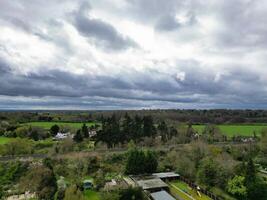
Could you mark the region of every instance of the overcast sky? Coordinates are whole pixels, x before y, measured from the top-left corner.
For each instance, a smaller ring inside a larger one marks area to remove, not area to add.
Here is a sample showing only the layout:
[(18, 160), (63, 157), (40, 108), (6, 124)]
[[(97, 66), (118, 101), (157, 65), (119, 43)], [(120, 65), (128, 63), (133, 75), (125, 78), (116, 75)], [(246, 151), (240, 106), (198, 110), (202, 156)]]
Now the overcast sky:
[(47, 0), (43, 1), (31, 0), (0, 0), (0, 109), (128, 109), (163, 108), (267, 108), (267, 0), (125, 0)]

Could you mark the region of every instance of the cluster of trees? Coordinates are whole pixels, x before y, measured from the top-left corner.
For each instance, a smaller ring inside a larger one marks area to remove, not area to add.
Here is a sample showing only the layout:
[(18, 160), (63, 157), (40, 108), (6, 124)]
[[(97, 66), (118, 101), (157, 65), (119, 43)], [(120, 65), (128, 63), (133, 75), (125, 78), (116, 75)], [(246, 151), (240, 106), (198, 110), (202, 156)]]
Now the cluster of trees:
[(158, 165), (157, 157), (156, 156), (155, 152), (149, 151), (144, 152), (143, 150), (137, 150), (136, 148), (134, 149), (133, 149), (128, 152), (128, 156), (126, 166), (126, 173), (129, 174), (150, 174), (156, 172)]
[(19, 186), (22, 191), (29, 191), (36, 194), (38, 198), (38, 199), (42, 199), (47, 200), (53, 199), (57, 191), (57, 181), (56, 176), (53, 170), (53, 167), (51, 163), (51, 160), (47, 158), (43, 160), (43, 164), (38, 166), (33, 166), (29, 169), (27, 174), (23, 177), (20, 180)]
[[(262, 176), (258, 173), (254, 163), (261, 161), (263, 168), (265, 159), (263, 153), (265, 146), (263, 144), (261, 148), (256, 144), (225, 145), (224, 146), (208, 144), (200, 140), (184, 145), (182, 149), (173, 150), (162, 155), (158, 170), (161, 171), (167, 171), (169, 170), (176, 171), (184, 177), (215, 193), (220, 197), (224, 199), (232, 199), (224, 195), (230, 194), (238, 199), (245, 199), (249, 200), (256, 199), (267, 199), (267, 185)], [(218, 192), (218, 188), (226, 193)], [(258, 191), (257, 195), (252, 193)]]
[(51, 135), (50, 134), (42, 128), (38, 127), (27, 126), (23, 126), (16, 124), (10, 124), (9, 122), (3, 121), (5, 122), (0, 122), (0, 136), (11, 137), (27, 138), (35, 140), (35, 141), (47, 138)]
[(87, 126), (85, 125), (87, 124), (83, 124), (82, 128), (77, 130), (76, 134), (74, 135), (73, 140), (78, 143), (83, 141), (84, 138), (89, 138), (89, 132), (88, 132), (89, 130)]
[(168, 128), (166, 122), (161, 122), (157, 128), (155, 124), (152, 117), (150, 116), (139, 117), (138, 115), (131, 117), (126, 113), (123, 118), (118, 118), (114, 115), (106, 118), (102, 118), (102, 130), (99, 131), (96, 138), (97, 141), (101, 141), (106, 143), (109, 148), (113, 147), (118, 144), (126, 143), (132, 140), (136, 142), (140, 141), (140, 139), (146, 137), (150, 137), (161, 136), (164, 141), (170, 139), (174, 136), (177, 135), (177, 131), (174, 127)]
[(22, 163), (20, 162), (11, 162), (7, 163), (0, 163), (0, 198), (1, 200), (4, 196), (6, 191), (7, 191), (11, 188), (13, 183), (18, 181), (19, 179), (25, 175), (28, 170), (29, 166), (29, 163), (27, 162)]
[(267, 199), (267, 185), (262, 178), (257, 175), (257, 172), (254, 163), (252, 159), (249, 159), (249, 160), (240, 171), (240, 174), (235, 175), (233, 178), (228, 181), (227, 190), (227, 191), (233, 195), (238, 199), (243, 200), (243, 199), (252, 200), (256, 199), (259, 200), (263, 200)]
[(35, 149), (34, 150), (34, 145), (32, 141), (25, 139), (18, 138), (15, 140), (13, 140), (9, 142), (6, 144), (0, 146), (0, 155), (13, 155), (11, 156), (18, 155), (29, 154), (33, 153)]

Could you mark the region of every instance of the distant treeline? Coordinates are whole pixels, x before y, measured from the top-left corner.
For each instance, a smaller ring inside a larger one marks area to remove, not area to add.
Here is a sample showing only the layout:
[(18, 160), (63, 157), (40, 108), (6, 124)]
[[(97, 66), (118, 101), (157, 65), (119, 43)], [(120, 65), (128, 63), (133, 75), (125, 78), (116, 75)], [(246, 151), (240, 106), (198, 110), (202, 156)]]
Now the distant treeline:
[(225, 109), (205, 110), (161, 110), (144, 110), (110, 111), (37, 111), (28, 111), (6, 112), (0, 112), (0, 121), (6, 120), (9, 121), (23, 122), (38, 121), (59, 121), (80, 122), (99, 121), (103, 118), (110, 117), (114, 114), (119, 118), (125, 116), (126, 111), (131, 118), (137, 115), (143, 117), (149, 115), (157, 122), (164, 120), (197, 124), (209, 123), (216, 124), (222, 124), (229, 123), (233, 124), (238, 123), (267, 123), (267, 110), (229, 110)]

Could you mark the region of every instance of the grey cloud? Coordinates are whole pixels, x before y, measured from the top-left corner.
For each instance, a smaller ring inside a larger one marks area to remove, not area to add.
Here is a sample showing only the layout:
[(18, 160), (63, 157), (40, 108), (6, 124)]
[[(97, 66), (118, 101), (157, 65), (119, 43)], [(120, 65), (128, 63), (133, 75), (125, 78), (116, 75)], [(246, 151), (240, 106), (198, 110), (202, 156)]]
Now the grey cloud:
[(0, 76), (4, 76), (6, 73), (10, 72), (10, 68), (8, 64), (4, 59), (0, 57)]
[(141, 20), (145, 22), (148, 21), (157, 21), (160, 17), (171, 14), (175, 13), (176, 10), (183, 5), (184, 1), (171, 0), (165, 1), (167, 0), (144, 0), (146, 1), (140, 0), (127, 0), (129, 6), (128, 11), (136, 18)]
[[(265, 106), (264, 102), (267, 98), (261, 87), (264, 83), (258, 81), (258, 75), (251, 72), (239, 72), (235, 70), (230, 71), (228, 75), (222, 75), (221, 80), (214, 83), (214, 74), (207, 71), (201, 71), (195, 66), (188, 66), (183, 69), (186, 73), (186, 77), (184, 81), (176, 81), (174, 77), (163, 74), (157, 71), (152, 71), (144, 73), (134, 73), (129, 77), (124, 75), (123, 78), (119, 76), (114, 77), (106, 76), (82, 75), (75, 75), (70, 73), (57, 70), (44, 71), (38, 74), (33, 73), (26, 76), (20, 75), (15, 75), (10, 72), (6, 72), (5, 76), (0, 76), (0, 95), (17, 97), (15, 96), (36, 97), (44, 99), (51, 96), (56, 101), (49, 101), (45, 103), (40, 102), (30, 103), (34, 106), (41, 105), (49, 107), (58, 106), (57, 99), (70, 99), (63, 104), (67, 107), (71, 105), (82, 108), (95, 106), (100, 108), (106, 105), (116, 108), (123, 107), (141, 107), (149, 107), (149, 104), (159, 106), (168, 105), (173, 107), (175, 104), (204, 105), (208, 103), (215, 104), (216, 106), (223, 105), (252, 105), (252, 102)], [(100, 97), (103, 100), (95, 100)], [(129, 102), (135, 102), (130, 105)]]
[[(76, 50), (69, 41), (68, 34), (63, 33), (64, 24), (74, 25), (78, 32), (99, 48), (106, 50), (124, 50), (130, 47), (136, 47), (135, 43), (129, 38), (125, 37), (108, 22), (90, 16), (95, 4), (81, 4), (82, 1), (56, 0), (41, 1), (29, 0), (15, 0), (13, 1), (0, 1), (0, 26), (8, 26), (13, 29), (23, 31), (27, 34), (34, 35), (48, 43), (52, 42), (57, 46), (61, 47), (65, 52), (54, 64), (54, 70), (48, 70), (43, 65), (43, 70), (25, 75), (13, 73), (11, 69), (23, 68), (23, 66), (11, 66), (8, 60), (13, 58), (0, 58), (0, 96), (0, 109), (16, 107), (27, 108), (42, 106), (52, 108), (60, 107), (91, 108), (148, 108), (152, 106), (169, 108), (178, 106), (201, 107), (262, 107), (267, 108), (266, 82), (260, 78), (259, 72), (254, 71), (246, 64), (229, 66), (229, 63), (225, 68), (228, 73), (221, 73), (220, 80), (215, 81), (216, 72), (223, 67), (214, 66), (215, 71), (208, 71), (199, 62), (177, 63), (176, 70), (186, 72), (185, 80), (177, 80), (175, 73), (163, 73), (155, 62), (152, 70), (147, 70), (145, 66), (141, 66), (139, 72), (129, 68), (123, 72), (117, 71), (116, 75), (109, 75), (107, 70), (103, 75), (86, 74), (79, 75), (57, 69), (57, 65), (63, 66), (73, 55)], [(247, 53), (253, 52), (258, 49), (265, 51), (267, 41), (266, 16), (265, 12), (267, 5), (264, 1), (218, 1), (213, 4), (198, 1), (158, 0), (128, 0), (124, 12), (119, 13), (120, 17), (147, 26), (160, 32), (161, 36), (170, 41), (177, 36), (177, 31), (170, 35), (166, 31), (175, 31), (187, 27), (185, 34), (190, 34), (191, 26), (195, 25), (199, 15), (215, 17), (219, 29), (209, 32), (213, 27), (200, 31), (206, 37), (202, 39), (209, 49), (219, 49), (216, 56), (228, 58), (227, 63), (229, 59), (240, 59), (223, 53), (228, 52), (228, 48), (237, 48)], [(190, 19), (185, 25), (174, 17), (181, 12), (187, 13)], [(139, 59), (154, 62), (149, 57), (154, 54), (153, 50)], [(191, 30), (199, 34), (200, 26)], [(0, 45), (0, 51), (6, 51), (4, 47)], [(16, 47), (8, 47), (10, 52)], [(21, 96), (29, 101), (20, 100)], [(89, 58), (85, 61), (95, 62)], [(188, 37), (189, 45), (192, 38)], [(65, 4), (70, 4), (66, 10)], [(7, 55), (7, 52), (0, 55)], [(259, 67), (256, 61), (255, 66)]]
[(234, 2), (232, 1), (225, 1), (221, 3), (220, 7), (217, 8), (218, 11), (216, 15), (217, 15), (223, 28), (220, 31), (216, 32), (215, 38), (217, 39), (217, 44), (221, 47), (236, 48), (240, 48), (245, 47), (254, 49), (258, 48), (267, 47), (267, 30), (266, 25), (267, 21), (266, 14), (267, 5), (266, 1), (262, 0), (258, 1), (245, 1), (239, 0)]
[(182, 26), (181, 25), (181, 24), (175, 20), (174, 16), (168, 15), (167, 15), (160, 18), (155, 27), (156, 29), (160, 30), (171, 31), (176, 29)]
[(122, 35), (110, 24), (101, 20), (102, 19), (96, 19), (89, 17), (91, 16), (86, 16), (86, 12), (90, 11), (90, 6), (87, 4), (82, 3), (80, 8), (79, 11), (74, 13), (74, 23), (79, 32), (83, 35), (91, 39), (93, 39), (96, 44), (104, 45), (103, 46), (108, 49), (121, 50), (125, 49), (129, 47), (134, 47), (138, 45), (136, 43), (129, 38)]
[(191, 14), (188, 14), (187, 19), (189, 20), (184, 23), (180, 23), (175, 17), (175, 15), (172, 15), (168, 14), (163, 16), (156, 22), (155, 28), (156, 30), (165, 31), (170, 31), (179, 30), (180, 28), (184, 28), (192, 26), (197, 24), (197, 21), (195, 16)]

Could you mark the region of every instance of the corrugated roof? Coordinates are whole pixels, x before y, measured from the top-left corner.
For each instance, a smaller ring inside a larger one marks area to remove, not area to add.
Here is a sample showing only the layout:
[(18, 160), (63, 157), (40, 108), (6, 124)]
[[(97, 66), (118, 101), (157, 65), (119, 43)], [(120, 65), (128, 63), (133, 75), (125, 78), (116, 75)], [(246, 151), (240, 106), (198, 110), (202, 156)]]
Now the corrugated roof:
[(155, 200), (175, 200), (175, 198), (173, 198), (170, 194), (165, 191), (159, 191), (161, 192), (157, 192), (151, 193), (151, 197)]
[(165, 172), (161, 173), (157, 173), (151, 174), (158, 177), (159, 178), (170, 178), (179, 177), (180, 175), (176, 173), (172, 172)]
[(146, 190), (157, 188), (164, 188), (168, 187), (168, 185), (160, 179), (158, 178), (153, 179), (143, 180), (137, 181), (138, 186), (142, 187), (145, 191)]

